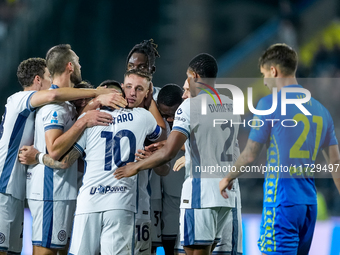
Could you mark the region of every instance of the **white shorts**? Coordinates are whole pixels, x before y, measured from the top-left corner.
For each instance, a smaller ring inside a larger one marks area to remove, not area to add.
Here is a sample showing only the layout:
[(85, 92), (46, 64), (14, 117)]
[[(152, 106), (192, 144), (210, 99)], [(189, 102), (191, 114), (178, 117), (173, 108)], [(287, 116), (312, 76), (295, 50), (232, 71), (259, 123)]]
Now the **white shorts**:
[(163, 227), (162, 218), (162, 200), (160, 199), (151, 199), (150, 201), (151, 211), (151, 216), (150, 214), (151, 221), (151, 234), (152, 246), (155, 247), (162, 246), (162, 225)]
[(241, 208), (232, 208), (230, 213), (228, 214), (227, 219), (226, 225), (223, 227), (222, 232), (221, 240), (216, 246), (212, 254), (242, 254), (242, 227)]
[(67, 243), (71, 228), (76, 204), (76, 200), (49, 201), (45, 201), (28, 199), (28, 204), (33, 218), (32, 225), (32, 244), (35, 246), (39, 246), (47, 248), (58, 249), (63, 249)]
[(165, 240), (174, 240), (176, 239), (179, 232), (179, 226), (180, 210), (179, 205), (180, 207), (180, 197), (171, 196), (165, 193), (163, 193), (164, 197), (162, 202), (163, 206), (162, 215), (162, 219), (164, 226), (162, 230), (162, 239)]
[(84, 214), (80, 214), (75, 216), (69, 252), (68, 255), (97, 255), (101, 252), (101, 255), (113, 255), (117, 254), (122, 255), (129, 255), (133, 254), (134, 244), (134, 212), (123, 210), (111, 210), (109, 211)]
[(24, 211), (24, 201), (15, 198), (8, 194), (0, 193), (0, 251), (3, 252), (3, 251), (8, 252), (15, 254), (20, 254), (22, 249), (22, 243)]
[(231, 212), (231, 208), (227, 207), (216, 207), (212, 208), (192, 209), (181, 209), (180, 222), (180, 233), (181, 245), (185, 246), (198, 245), (211, 245), (219, 242), (221, 238), (222, 228), (225, 224), (227, 219), (228, 214)]
[(135, 223), (135, 255), (147, 255), (151, 254), (151, 237), (150, 232), (151, 224), (151, 220), (139, 219), (136, 218)]

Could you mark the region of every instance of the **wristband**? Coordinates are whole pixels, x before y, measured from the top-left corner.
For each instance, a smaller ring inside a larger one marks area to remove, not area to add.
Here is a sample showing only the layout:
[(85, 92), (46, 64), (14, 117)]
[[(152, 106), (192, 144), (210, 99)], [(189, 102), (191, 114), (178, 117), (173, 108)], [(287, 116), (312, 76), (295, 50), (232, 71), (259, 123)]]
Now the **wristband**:
[(43, 158), (45, 154), (41, 153), (39, 153), (38, 160), (39, 163), (43, 165), (44, 165), (43, 160)]

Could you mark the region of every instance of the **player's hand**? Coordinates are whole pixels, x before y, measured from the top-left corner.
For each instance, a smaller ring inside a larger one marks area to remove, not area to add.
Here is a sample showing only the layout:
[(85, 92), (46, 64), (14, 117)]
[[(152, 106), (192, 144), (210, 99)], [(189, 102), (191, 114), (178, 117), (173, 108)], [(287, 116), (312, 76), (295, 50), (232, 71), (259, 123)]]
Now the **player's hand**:
[(174, 165), (173, 169), (174, 171), (178, 171), (185, 166), (185, 156), (183, 156), (177, 160)]
[(140, 150), (140, 149), (136, 152), (138, 153), (135, 153), (136, 158), (134, 158), (138, 161), (142, 160), (150, 156), (151, 154), (152, 156), (152, 152), (143, 150)]
[(31, 146), (25, 146), (21, 147), (19, 151), (18, 158), (21, 164), (30, 165), (36, 164), (38, 163), (36, 160), (36, 154), (37, 154), (40, 152), (34, 148), (33, 145)]
[(117, 92), (113, 93), (100, 95), (97, 97), (97, 99), (100, 103), (102, 106), (106, 106), (115, 109), (125, 108), (127, 105), (127, 101), (122, 96), (122, 94), (115, 90)]
[(151, 144), (151, 145), (145, 147), (145, 150), (151, 152), (155, 152), (155, 151), (160, 149), (165, 145), (166, 141), (167, 140), (163, 140), (163, 141)]
[(100, 112), (99, 110), (89, 110), (91, 111), (87, 111), (85, 115), (83, 117), (78, 120), (81, 121), (85, 121), (86, 123), (86, 127), (89, 128), (98, 125), (103, 126), (107, 126), (113, 122), (113, 118), (112, 115), (109, 114), (104, 112)]
[(144, 101), (144, 108), (148, 110), (150, 108), (151, 102), (153, 98), (153, 83), (151, 82), (150, 81), (149, 90), (147, 97)]
[(219, 186), (221, 195), (226, 199), (228, 198), (228, 193), (227, 195), (226, 189), (231, 190), (233, 186), (234, 180), (230, 180), (229, 178), (224, 178), (220, 181)]
[(126, 165), (117, 169), (113, 174), (116, 179), (120, 179), (126, 177), (130, 177), (135, 175), (139, 172), (138, 171), (135, 167), (135, 165), (136, 163), (131, 162)]

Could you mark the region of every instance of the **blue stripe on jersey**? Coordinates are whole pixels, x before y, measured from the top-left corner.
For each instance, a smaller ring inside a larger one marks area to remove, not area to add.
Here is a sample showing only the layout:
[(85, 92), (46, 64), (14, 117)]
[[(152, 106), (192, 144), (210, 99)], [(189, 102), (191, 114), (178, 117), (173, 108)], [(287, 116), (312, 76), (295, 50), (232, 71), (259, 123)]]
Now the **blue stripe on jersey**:
[(13, 167), (17, 159), (18, 152), (21, 140), (23, 135), (24, 129), (27, 119), (31, 112), (27, 109), (23, 110), (18, 116), (14, 126), (13, 129), (10, 139), (8, 148), (8, 152), (6, 157), (3, 170), (0, 179), (0, 193), (6, 193), (6, 191), (10, 177), (12, 173), (13, 169)]
[[(239, 236), (238, 230), (238, 226), (237, 207), (231, 209), (233, 211), (231, 211), (233, 219), (232, 222), (232, 248), (231, 255), (237, 255), (238, 247), (238, 234)], [(235, 198), (235, 205), (237, 206), (237, 198)]]
[(162, 132), (161, 128), (157, 125), (154, 131), (149, 135), (147, 135), (147, 139), (151, 141), (153, 141), (157, 140), (160, 136)]
[(60, 125), (51, 125), (44, 127), (44, 130), (45, 132), (52, 129), (59, 129), (63, 131), (64, 129), (64, 127)]
[(192, 202), (191, 207), (194, 208), (201, 208), (201, 175), (200, 171), (195, 171), (196, 167), (201, 165), (200, 164), (200, 156), (194, 132), (192, 130), (190, 142), (191, 146), (191, 155), (192, 167), (191, 171), (193, 179), (192, 180)]
[(44, 169), (44, 187), (43, 200), (46, 200), (53, 201), (53, 176), (54, 172), (52, 168), (45, 166)]
[(184, 246), (193, 245), (195, 240), (195, 224), (194, 209), (185, 209), (184, 222), (184, 242), (181, 242), (181, 245)]
[(151, 189), (150, 178), (152, 171), (152, 169), (148, 169), (148, 178), (147, 191), (149, 196), (151, 197), (151, 194), (152, 190)]
[(172, 129), (172, 131), (178, 131), (182, 133), (183, 133), (189, 140), (190, 136), (189, 132), (185, 129), (181, 127), (177, 126), (174, 126)]
[(29, 109), (31, 112), (35, 111), (36, 108), (31, 105), (30, 101), (33, 94), (37, 92), (36, 90), (35, 92), (31, 93), (28, 98), (26, 102), (26, 106), (28, 110)]
[(58, 89), (60, 87), (56, 86), (58, 85), (52, 84), (50, 88), (51, 89)]
[(42, 241), (41, 246), (48, 248), (50, 247), (52, 238), (53, 222), (53, 201), (44, 201), (43, 210), (43, 216)]
[(84, 153), (85, 155), (84, 150), (79, 144), (75, 143), (73, 147), (74, 148), (79, 152), (82, 157), (84, 157)]

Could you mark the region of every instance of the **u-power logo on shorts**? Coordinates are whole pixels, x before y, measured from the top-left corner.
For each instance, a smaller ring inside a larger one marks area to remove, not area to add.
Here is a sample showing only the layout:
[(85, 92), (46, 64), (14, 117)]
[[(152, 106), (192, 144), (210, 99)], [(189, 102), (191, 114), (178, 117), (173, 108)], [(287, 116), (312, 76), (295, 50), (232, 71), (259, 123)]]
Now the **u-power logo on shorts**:
[[(286, 106), (289, 104), (293, 104), (297, 106), (301, 111), (305, 115), (310, 115), (312, 114), (302, 105), (308, 102), (311, 98), (311, 93), (307, 89), (294, 87), (283, 87), (281, 90), (281, 115), (286, 115)], [(244, 115), (244, 101), (245, 103), (244, 95), (241, 89), (234, 85), (228, 84), (216, 84), (214, 88), (228, 89), (232, 93), (233, 99), (233, 115)], [(272, 113), (276, 110), (278, 102), (277, 97), (278, 97), (277, 88), (274, 87), (272, 90), (272, 94), (273, 102), (271, 108), (266, 110), (259, 110), (255, 109), (253, 105), (252, 94), (252, 88), (248, 86), (248, 98), (247, 100), (248, 108), (253, 114), (260, 115), (268, 115)], [(201, 103), (201, 114), (206, 116), (207, 112), (207, 104), (206, 95), (203, 95)], [(287, 98), (287, 93), (302, 93), (306, 96), (297, 98)], [(199, 83), (206, 86), (214, 92), (220, 101), (221, 105), (223, 105), (219, 96), (216, 90), (210, 86), (203, 83)], [(216, 102), (211, 93), (207, 89), (199, 88), (208, 93), (213, 99), (216, 106)]]
[(125, 193), (128, 188), (125, 186), (112, 186), (106, 185), (108, 186), (100, 185), (97, 187), (91, 187), (90, 194), (91, 195), (93, 195), (97, 193), (101, 194), (114, 193)]

